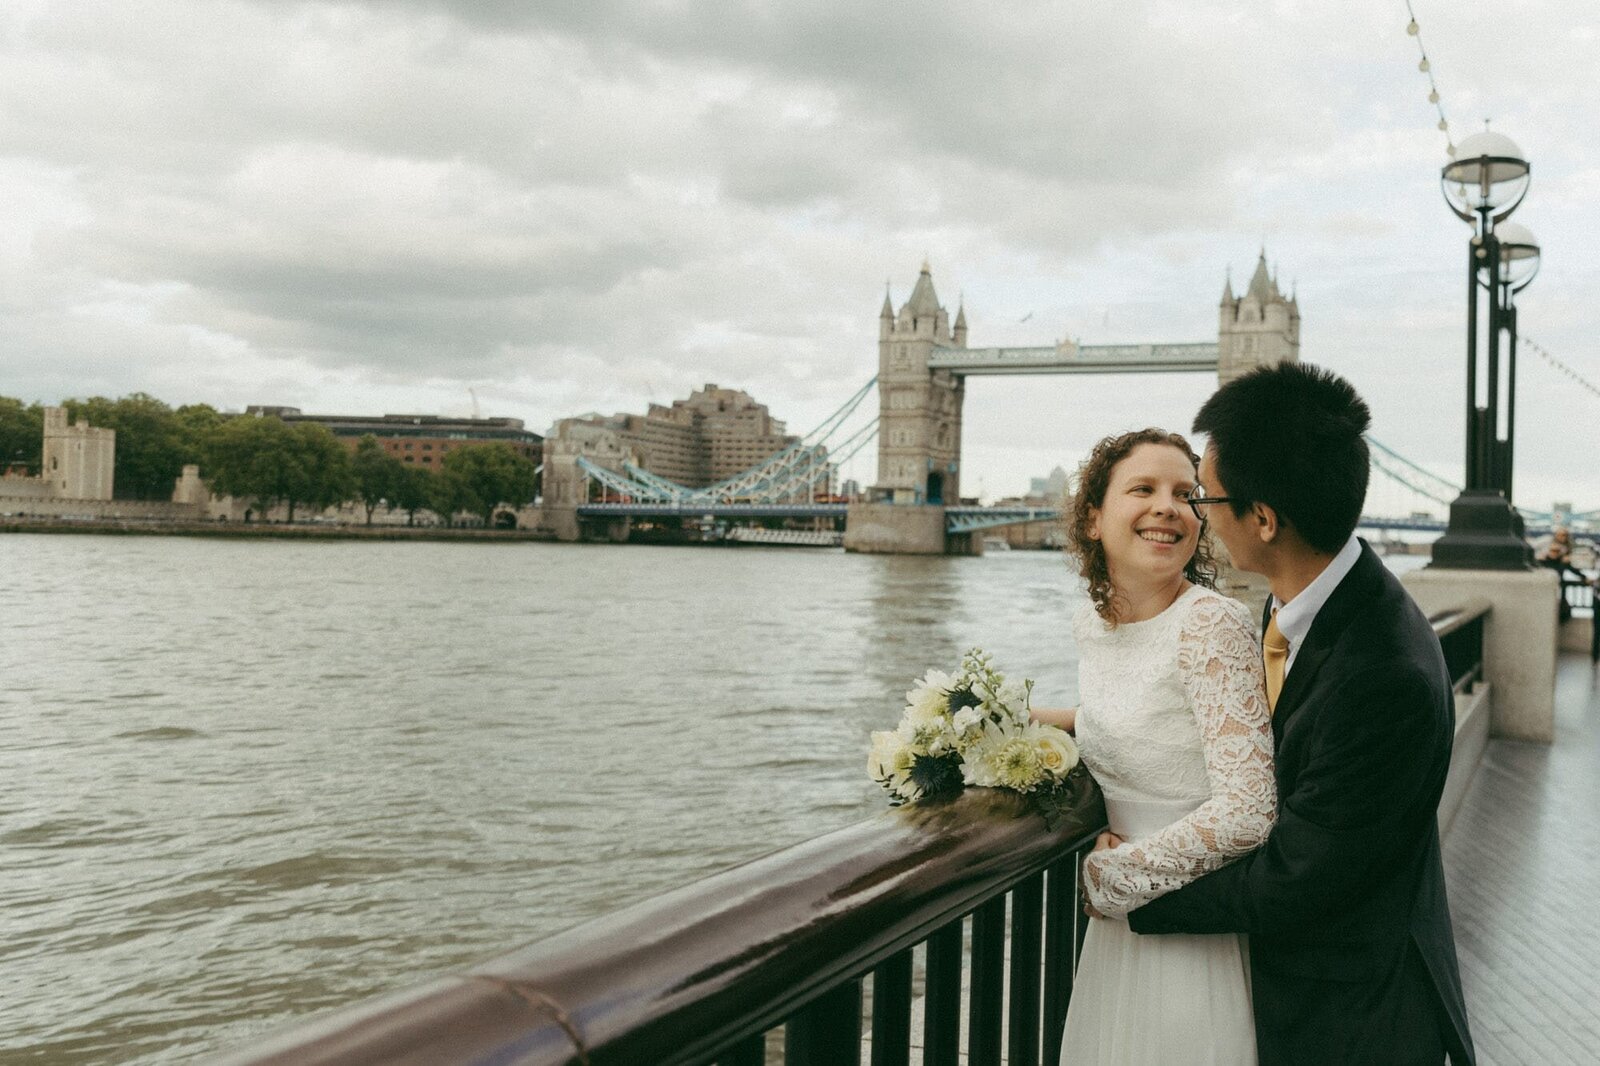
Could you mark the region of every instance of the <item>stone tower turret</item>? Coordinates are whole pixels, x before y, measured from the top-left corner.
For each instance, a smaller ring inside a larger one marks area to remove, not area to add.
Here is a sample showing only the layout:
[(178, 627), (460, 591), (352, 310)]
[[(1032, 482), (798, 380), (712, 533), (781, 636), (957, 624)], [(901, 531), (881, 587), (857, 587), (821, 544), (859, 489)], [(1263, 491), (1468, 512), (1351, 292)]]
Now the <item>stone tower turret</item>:
[(43, 412), (42, 477), (49, 486), (52, 495), (65, 498), (103, 501), (112, 499), (115, 455), (115, 430), (93, 427), (83, 418), (69, 426), (66, 409), (58, 407), (46, 407)]
[[(935, 348), (965, 348), (966, 326), (964, 314), (958, 316), (954, 333), (946, 311), (938, 302), (929, 264), (925, 262), (909, 299), (891, 319), (880, 316), (880, 351), (878, 377), (880, 404), (878, 477), (872, 496), (879, 501), (909, 504), (957, 502), (959, 495), (960, 433), (965, 380), (943, 370), (929, 370), (928, 361)], [(891, 311), (886, 297), (884, 315)]]
[(1299, 361), (1300, 317), (1296, 298), (1282, 295), (1275, 279), (1269, 273), (1263, 250), (1248, 287), (1242, 296), (1234, 297), (1230, 278), (1226, 285), (1219, 309), (1218, 362), (1219, 384), (1224, 384), (1259, 366)]

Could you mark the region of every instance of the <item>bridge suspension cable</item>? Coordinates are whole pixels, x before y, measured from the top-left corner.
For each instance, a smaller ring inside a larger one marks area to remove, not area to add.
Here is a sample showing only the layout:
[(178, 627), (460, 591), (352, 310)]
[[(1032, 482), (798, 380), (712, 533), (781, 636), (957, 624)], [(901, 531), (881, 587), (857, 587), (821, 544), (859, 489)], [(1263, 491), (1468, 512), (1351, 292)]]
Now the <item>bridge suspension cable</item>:
[(828, 443), (876, 386), (877, 378), (873, 377), (811, 431), (751, 468), (702, 488), (682, 485), (631, 462), (624, 462), (622, 473), (580, 457), (578, 467), (610, 490), (639, 502), (655, 502), (689, 506), (757, 500), (771, 503), (810, 489), (855, 454), (877, 434), (877, 416), (832, 447), (832, 455)]
[(1373, 449), (1372, 465), (1394, 480), (1429, 499), (1448, 505), (1461, 493), (1461, 487), (1415, 463), (1388, 446), (1368, 435), (1366, 439)]

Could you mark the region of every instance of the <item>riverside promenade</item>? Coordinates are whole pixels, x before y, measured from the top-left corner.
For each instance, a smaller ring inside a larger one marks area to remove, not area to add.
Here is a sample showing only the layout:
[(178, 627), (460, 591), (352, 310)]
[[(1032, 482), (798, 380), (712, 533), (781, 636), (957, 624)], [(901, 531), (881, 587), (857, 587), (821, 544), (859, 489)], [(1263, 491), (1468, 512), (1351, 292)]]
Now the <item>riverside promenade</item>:
[(1600, 882), (1600, 672), (1585, 654), (1563, 651), (1556, 666), (1555, 739), (1550, 745), (1491, 738), (1442, 845), (1462, 979), (1480, 1066), (1519, 1064), (1587, 1064), (1600, 1062), (1600, 898), (1595, 886)]

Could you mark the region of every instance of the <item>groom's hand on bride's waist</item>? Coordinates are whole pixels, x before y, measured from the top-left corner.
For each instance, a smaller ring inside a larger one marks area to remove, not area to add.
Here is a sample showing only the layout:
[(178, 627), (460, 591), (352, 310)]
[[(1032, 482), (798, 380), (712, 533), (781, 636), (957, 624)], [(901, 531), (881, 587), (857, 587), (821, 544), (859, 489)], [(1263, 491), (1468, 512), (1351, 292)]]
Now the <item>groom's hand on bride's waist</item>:
[[(1107, 831), (1099, 834), (1093, 847), (1091, 853), (1115, 848), (1124, 843), (1124, 839), (1114, 833)], [(1083, 903), (1085, 914), (1093, 918), (1105, 918), (1089, 901), (1087, 893), (1087, 886), (1085, 883)]]

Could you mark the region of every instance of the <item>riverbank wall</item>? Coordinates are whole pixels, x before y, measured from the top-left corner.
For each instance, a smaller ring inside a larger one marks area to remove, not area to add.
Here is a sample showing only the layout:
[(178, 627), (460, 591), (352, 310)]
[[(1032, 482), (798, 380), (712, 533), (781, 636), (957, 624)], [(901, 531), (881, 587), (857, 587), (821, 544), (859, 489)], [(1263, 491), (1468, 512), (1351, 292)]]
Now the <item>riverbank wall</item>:
[(0, 533), (136, 535), (237, 538), (416, 541), (555, 541), (554, 535), (546, 531), (523, 529), (448, 528), (440, 526), (356, 525), (338, 525), (181, 521), (143, 521), (136, 519), (74, 519), (51, 516), (0, 518)]

